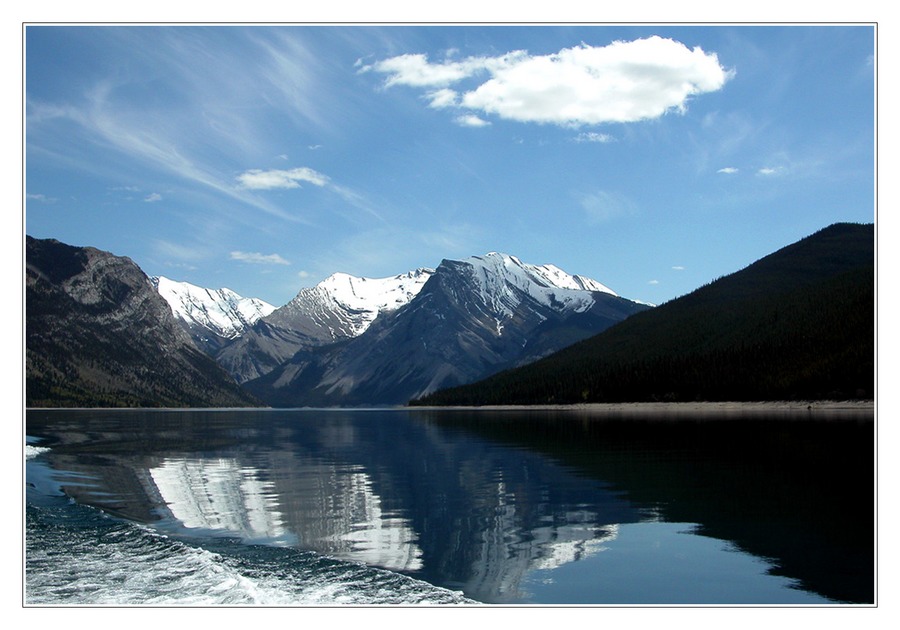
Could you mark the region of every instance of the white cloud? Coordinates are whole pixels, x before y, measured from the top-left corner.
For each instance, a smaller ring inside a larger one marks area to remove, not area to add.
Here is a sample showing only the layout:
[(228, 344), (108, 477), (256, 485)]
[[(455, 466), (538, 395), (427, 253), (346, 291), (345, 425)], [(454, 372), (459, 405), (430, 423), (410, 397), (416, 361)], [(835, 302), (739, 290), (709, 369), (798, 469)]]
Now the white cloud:
[(310, 277), (311, 275), (308, 271), (304, 270), (302, 270), (297, 273), (298, 277), (302, 279), (306, 279)]
[(685, 268), (684, 266), (676, 265), (677, 266), (672, 266), (672, 269), (676, 271), (681, 271), (685, 270)]
[(46, 203), (53, 203), (56, 199), (48, 197), (46, 195), (38, 193), (39, 194), (33, 194), (29, 193), (25, 195), (27, 200), (32, 200), (41, 202)]
[(252, 169), (240, 174), (236, 178), (241, 188), (253, 190), (293, 189), (301, 187), (300, 182), (310, 183), (319, 187), (323, 187), (339, 196), (349, 204), (380, 220), (383, 219), (380, 215), (363, 196), (348, 188), (333, 183), (329, 177), (308, 167), (300, 167), (288, 170), (274, 169), (270, 170)]
[(475, 115), (468, 115), (460, 116), (455, 119), (455, 122), (461, 126), (470, 127), (482, 127), (490, 125), (491, 123), (482, 119)]
[(237, 251), (232, 251), (230, 254), (230, 259), (252, 264), (268, 264), (289, 265), (289, 262), (277, 254), (271, 254), (265, 255), (260, 253), (256, 253)]
[(362, 71), (372, 70), (390, 75), (385, 82), (386, 86), (399, 85), (405, 85), (415, 87), (443, 87), (467, 78), (485, 70), (489, 64), (489, 59), (476, 57), (471, 58), (458, 62), (450, 61), (434, 64), (429, 62), (425, 54), (405, 54), (363, 67)]
[(606, 143), (613, 142), (616, 140), (610, 135), (605, 133), (591, 132), (584, 132), (575, 137), (575, 142), (587, 142)]
[(757, 172), (758, 174), (764, 176), (770, 176), (777, 175), (783, 172), (784, 169), (781, 167), (762, 167)]
[(718, 173), (729, 174), (733, 174), (737, 173), (739, 169), (738, 169), (734, 167), (726, 167), (722, 168), (717, 171)]
[(243, 188), (259, 190), (300, 188), (299, 182), (307, 182), (322, 187), (328, 182), (328, 177), (306, 167), (299, 167), (289, 170), (282, 170), (276, 169), (265, 171), (258, 169), (251, 169), (237, 176), (237, 179)]
[(443, 108), (458, 105), (458, 92), (448, 88), (443, 88), (427, 94), (427, 96), (430, 100), (429, 107), (436, 108)]
[(719, 90), (733, 74), (720, 66), (716, 53), (707, 53), (698, 47), (691, 49), (679, 42), (654, 36), (629, 42), (617, 41), (601, 48), (584, 44), (547, 55), (531, 55), (522, 50), (495, 57), (471, 57), (464, 60), (432, 63), (422, 54), (400, 55), (362, 68), (386, 74), (385, 86), (402, 85), (421, 88), (442, 88), (429, 93), (432, 107), (445, 107), (451, 104), (449, 85), (486, 75), (486, 80), (458, 96), (454, 91), (452, 104), (511, 120), (573, 126), (635, 121), (660, 117), (670, 111), (685, 112), (687, 100), (693, 95)]
[(145, 203), (146, 202), (156, 202), (162, 200), (162, 196), (158, 193), (152, 193), (148, 195), (144, 198)]
[(653, 279), (648, 282), (648, 284), (652, 285), (656, 285), (660, 284), (659, 280)]

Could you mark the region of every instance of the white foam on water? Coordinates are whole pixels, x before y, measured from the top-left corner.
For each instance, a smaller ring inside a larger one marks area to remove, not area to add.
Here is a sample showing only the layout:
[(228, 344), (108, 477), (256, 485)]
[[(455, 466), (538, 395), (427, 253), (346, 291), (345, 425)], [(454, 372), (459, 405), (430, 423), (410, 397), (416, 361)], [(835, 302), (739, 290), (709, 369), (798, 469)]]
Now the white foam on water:
[(50, 451), (51, 449), (47, 447), (34, 446), (30, 444), (25, 444), (25, 458), (28, 459), (34, 458), (42, 453)]
[[(294, 550), (270, 550), (258, 561), (249, 553), (225, 555), (176, 540), (147, 527), (99, 516), (87, 527), (68, 527), (58, 521), (42, 524), (30, 518), (26, 540), (26, 605), (259, 606), (290, 606), (355, 605), (474, 604), (459, 593), (431, 585), (390, 571), (324, 558), (313, 553)], [(70, 505), (69, 510), (84, 508)]]

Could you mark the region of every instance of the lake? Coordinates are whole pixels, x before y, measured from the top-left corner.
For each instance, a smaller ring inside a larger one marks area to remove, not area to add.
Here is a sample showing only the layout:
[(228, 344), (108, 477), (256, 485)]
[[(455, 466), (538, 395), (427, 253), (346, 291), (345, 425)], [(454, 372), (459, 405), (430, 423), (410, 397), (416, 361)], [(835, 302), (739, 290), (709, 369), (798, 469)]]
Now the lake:
[(26, 414), (25, 604), (32, 605), (374, 605), (378, 604), (777, 605), (873, 604), (875, 597), (875, 495), (873, 411), (824, 414), (800, 409), (784, 413), (691, 412), (674, 415), (580, 410), (305, 409), (301, 410), (27, 410)]

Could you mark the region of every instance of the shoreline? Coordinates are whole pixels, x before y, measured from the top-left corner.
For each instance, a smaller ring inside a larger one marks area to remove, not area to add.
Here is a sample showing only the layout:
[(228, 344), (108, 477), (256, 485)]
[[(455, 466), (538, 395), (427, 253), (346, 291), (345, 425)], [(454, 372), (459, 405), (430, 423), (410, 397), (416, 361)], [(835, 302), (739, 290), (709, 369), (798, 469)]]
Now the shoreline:
[(89, 412), (188, 412), (299, 411), (439, 411), (560, 412), (579, 412), (583, 415), (644, 415), (673, 416), (722, 414), (735, 416), (744, 415), (789, 414), (793, 415), (804, 414), (818, 416), (858, 415), (863, 414), (875, 416), (875, 402), (871, 400), (805, 400), (801, 401), (641, 402), (552, 404), (532, 405), (430, 406), (409, 405), (368, 407), (295, 407), (291, 408), (267, 407), (213, 407), (207, 408), (177, 407), (113, 407), (91, 408), (61, 407), (25, 407), (23, 412)]
[(415, 406), (408, 409), (460, 411), (559, 411), (586, 412), (599, 415), (618, 414), (638, 415), (643, 414), (661, 415), (712, 414), (756, 415), (788, 413), (792, 414), (805, 413), (812, 415), (872, 414), (874, 417), (875, 405), (873, 400), (851, 401), (759, 401), (745, 402), (735, 401), (713, 402), (645, 402), (610, 403), (591, 403), (532, 405), (439, 406)]

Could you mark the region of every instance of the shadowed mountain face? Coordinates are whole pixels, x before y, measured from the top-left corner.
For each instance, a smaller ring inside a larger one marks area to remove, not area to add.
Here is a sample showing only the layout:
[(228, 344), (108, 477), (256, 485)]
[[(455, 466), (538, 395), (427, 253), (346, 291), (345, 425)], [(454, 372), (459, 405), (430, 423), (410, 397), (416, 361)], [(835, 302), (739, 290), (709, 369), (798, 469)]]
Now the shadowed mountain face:
[(158, 293), (147, 276), (129, 259), (91, 248), (72, 247), (54, 240), (38, 240), (26, 236), (26, 405), (30, 407), (53, 406), (168, 406), (244, 406), (256, 403), (214, 361), (196, 348), (190, 338), (175, 319), (169, 305)]
[(363, 278), (341, 273), (334, 274), (314, 287), (302, 289), (292, 300), (249, 327), (238, 337), (214, 353), (216, 359), (240, 384), (269, 373), (301, 351), (309, 351), (361, 335), (381, 314), (400, 308), (413, 298), (433, 272), (429, 269), (418, 269), (407, 273), (387, 278)]
[(444, 260), (418, 293), (405, 307), (380, 315), (362, 335), (340, 343), (299, 353), (265, 376), (245, 384), (254, 394), (274, 406), (403, 404), (411, 398), (449, 386), (471, 382), (503, 369), (526, 363), (596, 333), (648, 307), (616, 296), (597, 283), (566, 275), (570, 288), (550, 275), (556, 268), (527, 265), (510, 256), (494, 254), (460, 261)]
[(874, 393), (874, 225), (836, 224), (762, 259), (748, 267), (647, 312), (636, 315), (602, 333), (537, 362), (471, 385), (436, 393), (417, 402), (432, 405), (522, 404), (641, 401), (760, 400), (871, 398)]

